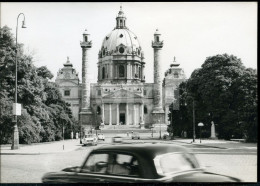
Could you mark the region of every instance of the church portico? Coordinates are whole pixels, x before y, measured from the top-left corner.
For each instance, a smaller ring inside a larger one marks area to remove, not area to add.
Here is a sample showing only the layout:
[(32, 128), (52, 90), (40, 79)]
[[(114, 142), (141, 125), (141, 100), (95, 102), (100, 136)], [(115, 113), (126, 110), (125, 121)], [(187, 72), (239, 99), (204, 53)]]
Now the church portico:
[[(141, 97), (127, 97), (127, 95), (132, 95), (127, 91), (123, 90), (120, 90), (114, 94), (102, 97), (102, 112), (103, 110), (102, 117), (102, 122), (103, 120), (105, 125), (139, 125), (142, 119), (144, 118), (143, 113), (143, 101)], [(124, 94), (119, 94), (119, 93), (123, 93)], [(121, 97), (121, 96), (125, 96), (125, 97)]]

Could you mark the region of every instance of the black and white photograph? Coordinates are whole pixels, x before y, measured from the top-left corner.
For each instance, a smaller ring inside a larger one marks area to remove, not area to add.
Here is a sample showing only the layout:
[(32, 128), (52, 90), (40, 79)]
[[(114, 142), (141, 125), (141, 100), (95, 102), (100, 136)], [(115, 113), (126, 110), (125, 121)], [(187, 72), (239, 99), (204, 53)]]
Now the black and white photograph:
[(257, 183), (258, 122), (257, 29), (258, 1), (244, 2), (231, 2), (0, 2), (0, 183), (26, 183), (124, 183), (154, 183), (223, 183), (232, 182)]

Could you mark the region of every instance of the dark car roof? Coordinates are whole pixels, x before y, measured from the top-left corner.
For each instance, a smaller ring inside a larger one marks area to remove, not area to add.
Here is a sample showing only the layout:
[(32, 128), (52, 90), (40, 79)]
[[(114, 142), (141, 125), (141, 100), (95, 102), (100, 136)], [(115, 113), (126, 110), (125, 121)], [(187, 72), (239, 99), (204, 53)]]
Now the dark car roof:
[(95, 151), (112, 151), (129, 152), (133, 153), (137, 155), (140, 155), (144, 157), (148, 157), (148, 156), (152, 158), (158, 155), (166, 153), (175, 152), (187, 152), (189, 151), (185, 148), (177, 145), (172, 144), (160, 143), (144, 143), (140, 144), (128, 144), (110, 145), (106, 145), (98, 147)]

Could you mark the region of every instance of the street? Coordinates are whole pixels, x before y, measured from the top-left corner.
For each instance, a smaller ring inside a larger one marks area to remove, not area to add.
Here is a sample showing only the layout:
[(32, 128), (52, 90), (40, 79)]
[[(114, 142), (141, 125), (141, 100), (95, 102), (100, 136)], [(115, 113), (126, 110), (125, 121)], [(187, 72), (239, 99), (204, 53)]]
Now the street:
[[(83, 146), (74, 151), (58, 153), (53, 153), (20, 155), (16, 154), (10, 155), (1, 154), (1, 183), (40, 183), (44, 173), (52, 171), (58, 171), (66, 167), (71, 166), (81, 165), (87, 155), (93, 147), (89, 146)], [(257, 182), (257, 157), (256, 148), (238, 148), (224, 149), (208, 147), (172, 141), (170, 142), (187, 147), (193, 152), (198, 159), (201, 165), (205, 167), (208, 171), (221, 174), (228, 175), (240, 178), (245, 182)], [(126, 141), (135, 143), (142, 142), (142, 140), (132, 140), (130, 139)], [(105, 143), (109, 143), (112, 139), (107, 139)], [(159, 141), (157, 140), (145, 140), (148, 141)], [(102, 145), (103, 142), (97, 146)]]

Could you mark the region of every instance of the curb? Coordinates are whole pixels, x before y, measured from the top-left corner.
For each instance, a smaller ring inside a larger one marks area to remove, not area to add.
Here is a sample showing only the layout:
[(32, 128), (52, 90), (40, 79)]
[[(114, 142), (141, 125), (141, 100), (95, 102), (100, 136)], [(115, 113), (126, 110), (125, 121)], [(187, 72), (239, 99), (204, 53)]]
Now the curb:
[(202, 146), (214, 148), (223, 149), (227, 149), (229, 148), (222, 147), (218, 147), (204, 144), (197, 144), (186, 142), (184, 142), (176, 140), (171, 140), (174, 142), (175, 141), (176, 142), (188, 144), (193, 145)]

